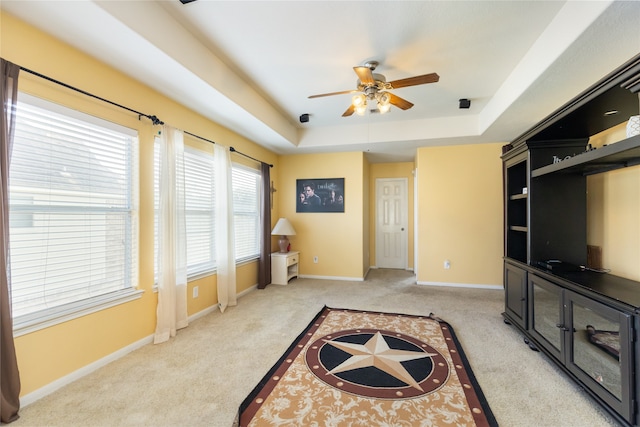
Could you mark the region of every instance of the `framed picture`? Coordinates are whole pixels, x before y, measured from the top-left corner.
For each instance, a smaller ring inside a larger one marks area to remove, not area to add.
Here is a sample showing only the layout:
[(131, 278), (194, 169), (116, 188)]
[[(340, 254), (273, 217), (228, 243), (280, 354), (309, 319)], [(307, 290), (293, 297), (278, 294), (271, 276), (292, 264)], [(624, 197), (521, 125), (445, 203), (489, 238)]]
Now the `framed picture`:
[(345, 195), (344, 188), (344, 178), (332, 178), (330, 179), (298, 179), (296, 185), (297, 191), (296, 212), (344, 212)]

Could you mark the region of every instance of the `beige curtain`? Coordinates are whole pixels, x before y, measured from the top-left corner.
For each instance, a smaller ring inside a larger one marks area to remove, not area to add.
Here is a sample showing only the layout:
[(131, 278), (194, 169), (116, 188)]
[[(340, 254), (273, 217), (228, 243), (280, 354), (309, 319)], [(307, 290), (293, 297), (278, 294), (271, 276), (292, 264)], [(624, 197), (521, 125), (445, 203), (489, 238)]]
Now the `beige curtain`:
[(155, 344), (165, 342), (175, 335), (177, 330), (188, 326), (187, 313), (186, 232), (184, 182), (184, 155), (183, 132), (165, 125), (162, 129), (160, 137), (160, 187), (158, 239), (158, 291), (157, 324), (154, 339)]
[(234, 233), (234, 222), (231, 161), (229, 148), (216, 143), (214, 146), (216, 210), (215, 218), (216, 222), (216, 256), (218, 301), (221, 313), (229, 306), (237, 305), (236, 284), (235, 250)]
[(11, 310), (11, 285), (9, 239), (9, 170), (13, 139), (19, 67), (1, 58), (2, 82), (0, 86), (3, 110), (0, 140), (0, 174), (1, 178), (0, 193), (0, 200), (1, 204), (0, 215), (0, 311), (1, 318), (0, 331), (0, 420), (4, 423), (12, 422), (19, 418), (18, 412), (20, 405), (19, 396), (21, 387), (13, 336), (13, 324)]

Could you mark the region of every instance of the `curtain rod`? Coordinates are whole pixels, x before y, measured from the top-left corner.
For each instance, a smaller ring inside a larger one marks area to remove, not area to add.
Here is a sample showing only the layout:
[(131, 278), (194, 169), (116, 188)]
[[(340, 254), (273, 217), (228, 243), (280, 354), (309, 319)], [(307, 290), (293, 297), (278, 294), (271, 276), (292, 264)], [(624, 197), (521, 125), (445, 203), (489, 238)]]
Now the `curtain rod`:
[(229, 148), (230, 152), (234, 152), (239, 154), (250, 159), (263, 164), (267, 164), (268, 166), (272, 168), (273, 166), (273, 164), (269, 164), (265, 162), (263, 162), (257, 159), (238, 151), (233, 147), (231, 147)]
[(154, 125), (163, 125), (164, 123), (158, 118), (154, 115), (148, 115), (119, 104), (85, 91), (42, 74), (29, 69), (22, 66), (19, 66), (21, 70), (62, 86), (107, 103), (129, 111), (138, 114), (138, 118), (145, 117), (151, 120)]
[[(259, 163), (267, 164), (269, 167), (273, 167), (273, 164), (268, 164), (252, 157), (236, 150), (234, 147), (229, 147), (230, 152), (233, 152), (248, 158), (255, 161)], [(183, 131), (184, 133), (207, 142), (214, 144), (216, 144), (216, 142), (200, 136), (187, 131)]]
[[(164, 122), (162, 121), (154, 115), (148, 115), (132, 109), (130, 108), (106, 99), (90, 93), (70, 85), (47, 76), (21, 66), (20, 69), (24, 71), (32, 74), (41, 78), (78, 92), (88, 96), (137, 114), (138, 114), (139, 118), (143, 116), (151, 120), (154, 125), (164, 125)], [(185, 131), (182, 132), (210, 143), (216, 144), (215, 142), (195, 134)]]
[(184, 133), (196, 138), (197, 138), (204, 141), (208, 142), (212, 144), (216, 144), (216, 142), (200, 136), (187, 131), (185, 131), (183, 130)]
[[(104, 102), (137, 114), (139, 118), (141, 117), (145, 117), (151, 120), (154, 125), (164, 125), (164, 122), (160, 120), (157, 116), (145, 114), (130, 108), (106, 99), (70, 85), (42, 74), (19, 65), (20, 69), (41, 78), (78, 92), (90, 97), (97, 99)], [(243, 156), (251, 159), (257, 162), (267, 164), (267, 163), (261, 161), (238, 151), (234, 148), (230, 147), (230, 152), (235, 152)], [(192, 136), (210, 143), (215, 144), (215, 142), (187, 131), (182, 131), (185, 133)], [(273, 168), (273, 164), (268, 164), (268, 166)]]

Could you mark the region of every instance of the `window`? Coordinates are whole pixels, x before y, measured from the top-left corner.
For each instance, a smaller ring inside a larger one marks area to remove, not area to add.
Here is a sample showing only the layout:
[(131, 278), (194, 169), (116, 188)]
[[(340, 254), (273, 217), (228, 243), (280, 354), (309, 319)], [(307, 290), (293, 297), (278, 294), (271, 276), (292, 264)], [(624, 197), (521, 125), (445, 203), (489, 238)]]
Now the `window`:
[[(216, 267), (215, 244), (215, 191), (213, 154), (186, 146), (184, 156), (187, 247), (187, 271), (189, 280), (214, 272)], [(259, 171), (235, 164), (232, 168), (232, 188), (234, 200), (235, 241), (236, 249), (235, 258), (237, 263), (258, 258), (260, 251), (260, 219), (259, 206), (260, 198), (259, 187), (261, 179)], [(155, 231), (154, 261), (157, 259), (158, 247), (159, 172), (159, 145), (156, 141), (154, 153)], [(158, 265), (156, 261), (154, 265), (156, 282)]]
[(20, 93), (10, 171), (10, 239), (12, 287), (12, 308), (16, 330), (72, 317), (116, 303), (137, 293), (137, 189), (138, 145), (135, 131)]
[[(185, 210), (187, 253), (187, 276), (191, 279), (212, 273), (215, 269), (215, 214), (214, 169), (213, 154), (185, 146), (184, 159), (185, 199)], [(154, 253), (155, 277), (157, 282), (158, 227), (159, 197), (159, 167), (160, 163), (159, 152), (159, 144), (156, 140), (154, 154), (155, 224), (154, 232), (155, 238), (155, 249)]]
[(232, 166), (232, 183), (234, 210), (235, 248), (235, 256), (237, 262), (258, 258), (260, 254), (260, 188), (261, 176), (259, 171), (235, 164)]

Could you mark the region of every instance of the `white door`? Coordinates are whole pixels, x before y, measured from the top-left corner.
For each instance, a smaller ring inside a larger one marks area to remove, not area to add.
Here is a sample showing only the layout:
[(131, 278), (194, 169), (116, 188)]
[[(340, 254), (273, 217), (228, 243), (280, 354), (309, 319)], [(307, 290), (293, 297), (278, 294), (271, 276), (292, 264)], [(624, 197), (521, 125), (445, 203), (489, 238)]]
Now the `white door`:
[(407, 268), (407, 232), (407, 205), (407, 178), (389, 178), (387, 179), (376, 179), (376, 267), (381, 268)]

